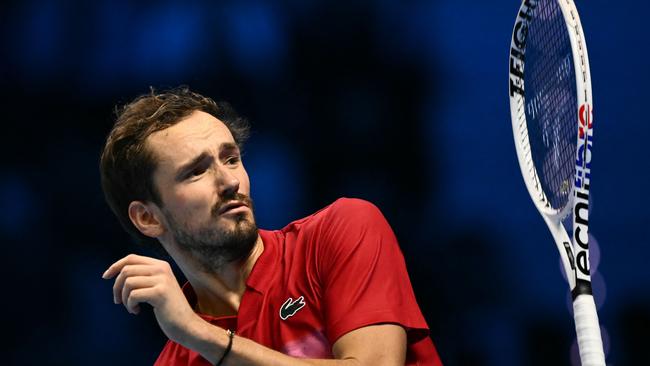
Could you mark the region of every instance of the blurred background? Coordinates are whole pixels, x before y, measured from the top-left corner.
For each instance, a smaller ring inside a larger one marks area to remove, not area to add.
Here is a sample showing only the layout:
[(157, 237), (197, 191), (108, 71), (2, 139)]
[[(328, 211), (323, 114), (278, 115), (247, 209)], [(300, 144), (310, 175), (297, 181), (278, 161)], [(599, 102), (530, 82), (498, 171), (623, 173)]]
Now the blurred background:
[[(254, 132), (243, 157), (251, 179), (259, 226), (275, 230), (344, 196), (365, 198), (379, 206), (395, 230), (405, 256), (418, 301), (431, 328), (431, 335), (445, 365), (578, 365), (570, 299), (553, 240), (526, 192), (515, 155), (508, 104), (508, 50), (519, 1), (388, 0), (335, 2), (306, 0), (176, 1), (23, 1), (2, 3), (0, 10), (0, 72), (2, 115), (0, 154), (0, 241), (5, 248), (1, 269), (4, 279), (2, 365), (152, 365), (166, 340), (150, 311), (135, 317), (112, 303), (111, 283), (101, 280), (101, 273), (115, 260), (131, 252), (144, 253), (125, 235), (102, 198), (97, 161), (114, 117), (112, 109), (153, 88), (166, 88), (185, 84), (203, 94), (228, 101), (252, 122)], [(650, 294), (648, 189), (650, 181), (644, 137), (650, 134), (647, 112), (649, 82), (646, 19), (650, 3), (638, 0), (615, 5), (606, 0), (578, 1), (591, 59), (595, 113), (591, 210), (592, 273), (609, 365), (649, 365)]]

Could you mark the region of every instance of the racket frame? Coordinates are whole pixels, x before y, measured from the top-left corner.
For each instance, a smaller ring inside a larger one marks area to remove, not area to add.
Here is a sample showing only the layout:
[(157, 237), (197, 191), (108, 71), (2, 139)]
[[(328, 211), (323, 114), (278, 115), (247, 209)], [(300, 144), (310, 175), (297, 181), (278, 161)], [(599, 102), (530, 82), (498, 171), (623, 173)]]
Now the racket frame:
[[(523, 0), (513, 30), (509, 57), (510, 83), (509, 91), (512, 127), (519, 165), (529, 194), (548, 227), (556, 244), (573, 298), (574, 316), (582, 365), (605, 366), (605, 361), (596, 308), (592, 295), (589, 265), (588, 236), (588, 225), (591, 149), (593, 141), (593, 109), (590, 70), (587, 49), (578, 12), (572, 0), (556, 0), (564, 18), (571, 45), (576, 84), (578, 117), (576, 127), (578, 131), (577, 137), (575, 181), (569, 194), (569, 201), (564, 208), (558, 209), (553, 208), (543, 189), (533, 161), (526, 121), (524, 83), (525, 47), (529, 24), (534, 10), (538, 4), (538, 0)], [(568, 213), (572, 214), (572, 233), (571, 238), (562, 222)]]

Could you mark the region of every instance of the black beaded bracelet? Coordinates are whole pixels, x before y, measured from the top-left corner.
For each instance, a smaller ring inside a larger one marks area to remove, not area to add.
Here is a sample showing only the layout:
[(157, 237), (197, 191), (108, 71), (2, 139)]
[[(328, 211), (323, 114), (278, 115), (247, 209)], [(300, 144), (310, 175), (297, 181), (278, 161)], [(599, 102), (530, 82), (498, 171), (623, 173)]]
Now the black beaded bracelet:
[(229, 353), (232, 347), (233, 339), (235, 335), (235, 332), (229, 329), (227, 330), (227, 334), (229, 337), (229, 341), (224, 353), (217, 363), (216, 362), (215, 366), (219, 366), (222, 364), (226, 357)]

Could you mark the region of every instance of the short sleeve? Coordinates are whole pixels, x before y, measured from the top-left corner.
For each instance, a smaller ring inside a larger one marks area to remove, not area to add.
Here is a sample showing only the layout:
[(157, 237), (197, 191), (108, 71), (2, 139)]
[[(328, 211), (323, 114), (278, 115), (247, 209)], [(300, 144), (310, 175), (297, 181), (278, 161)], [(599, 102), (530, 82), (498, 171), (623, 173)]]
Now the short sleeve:
[(428, 327), (417, 304), (408, 275), (404, 259), (394, 234), (388, 223), (377, 207), (365, 200), (344, 198), (336, 201), (323, 219), (319, 241), (319, 268), (324, 299), (323, 308), (327, 327), (326, 333), (332, 344), (341, 336), (350, 331), (369, 325), (383, 323), (392, 323), (401, 325), (407, 330), (410, 343), (428, 336)]

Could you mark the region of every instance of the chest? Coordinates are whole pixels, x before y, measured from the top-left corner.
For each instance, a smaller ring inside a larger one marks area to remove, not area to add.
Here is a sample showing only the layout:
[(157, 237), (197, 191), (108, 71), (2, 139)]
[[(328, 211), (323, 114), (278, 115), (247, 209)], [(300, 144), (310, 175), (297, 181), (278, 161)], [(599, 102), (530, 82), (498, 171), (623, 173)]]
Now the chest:
[[(310, 358), (332, 358), (331, 345), (326, 336), (326, 321), (323, 317), (323, 306), (320, 285), (316, 268), (310, 263), (291, 256), (285, 256), (282, 260), (277, 262), (273, 271), (269, 271), (266, 285), (263, 289), (247, 288), (242, 298), (237, 319), (237, 333), (266, 346), (295, 357)], [(311, 258), (307, 256), (301, 258)]]

